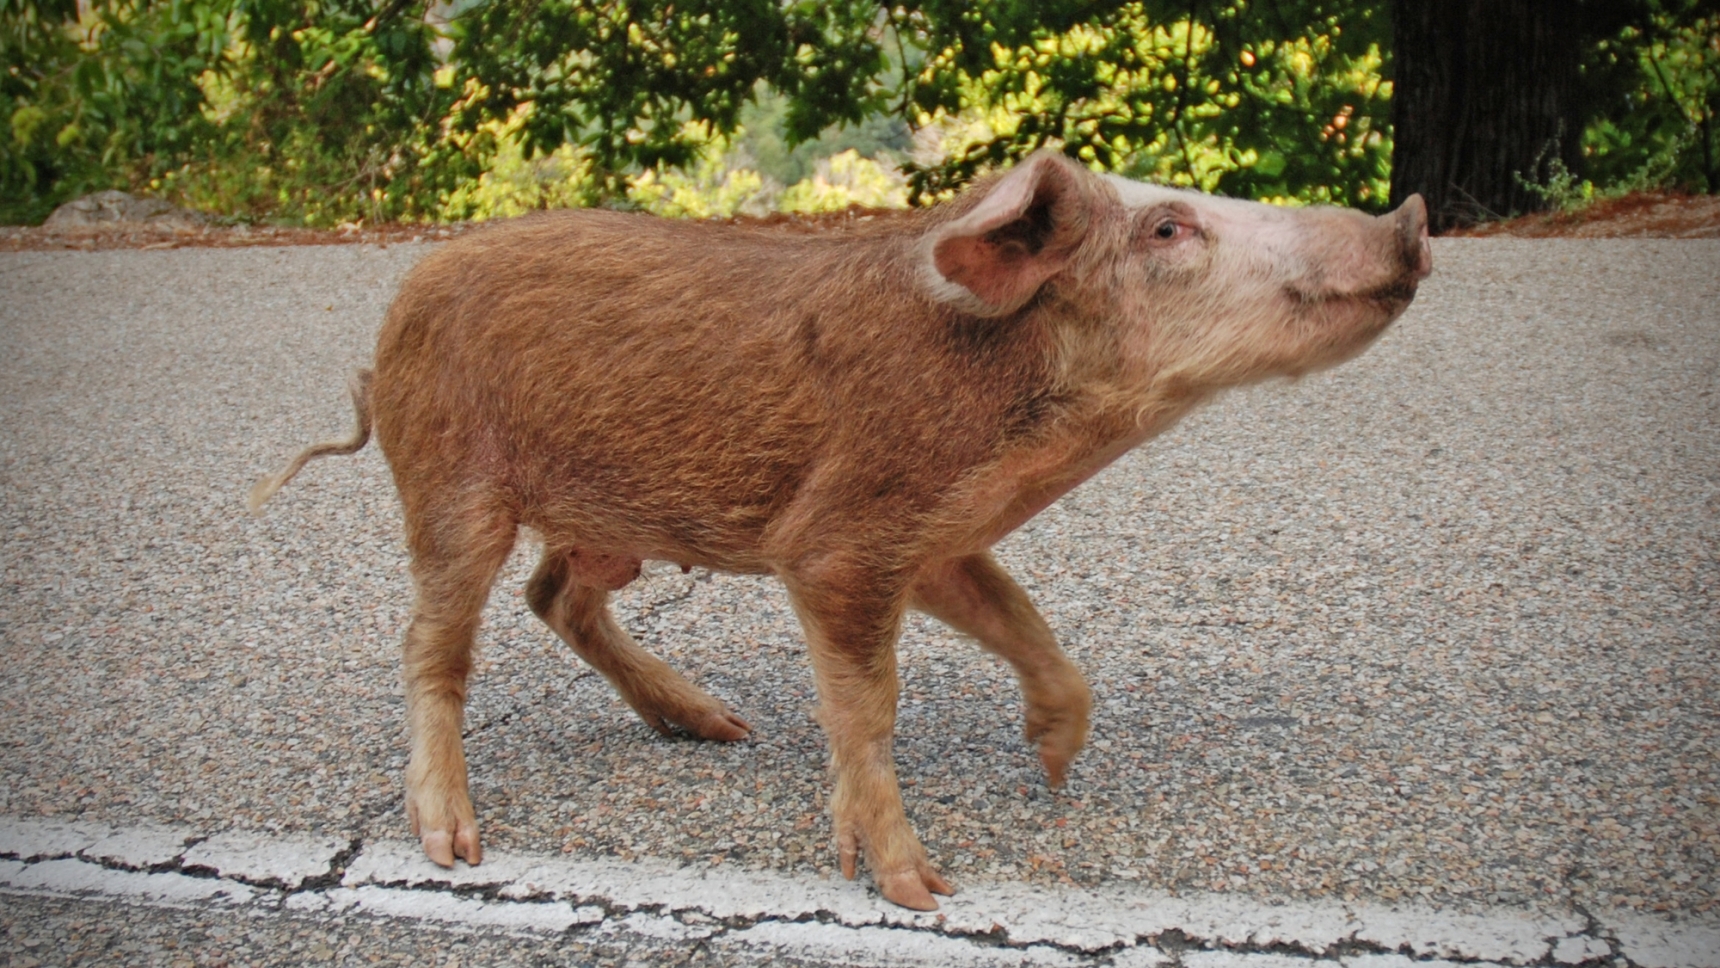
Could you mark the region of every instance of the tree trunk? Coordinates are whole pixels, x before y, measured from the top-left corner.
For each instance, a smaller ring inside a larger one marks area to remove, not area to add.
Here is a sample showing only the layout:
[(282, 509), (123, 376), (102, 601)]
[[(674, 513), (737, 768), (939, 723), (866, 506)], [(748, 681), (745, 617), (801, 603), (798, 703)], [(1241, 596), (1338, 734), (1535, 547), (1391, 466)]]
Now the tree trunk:
[(1583, 22), (1580, 4), (1572, 0), (1393, 0), (1394, 31), (1393, 146), (1391, 189), (1393, 204), (1418, 191), (1428, 203), (1431, 230), (1438, 232), (1488, 218), (1508, 216), (1543, 208), (1546, 200), (1525, 188), (1521, 180), (1544, 184), (1558, 162), (1575, 171), (1581, 124), (1577, 88)]

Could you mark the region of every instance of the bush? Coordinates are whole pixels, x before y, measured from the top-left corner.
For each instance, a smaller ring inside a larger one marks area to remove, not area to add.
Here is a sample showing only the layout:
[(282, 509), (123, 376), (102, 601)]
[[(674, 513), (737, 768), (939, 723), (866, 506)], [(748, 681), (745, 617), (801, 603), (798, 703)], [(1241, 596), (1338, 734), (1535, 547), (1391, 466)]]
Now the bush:
[[(783, 3), (778, 0), (467, 0), (434, 7), (425, 0), (84, 0), (0, 0), (0, 45), (10, 128), (0, 139), (0, 219), (35, 222), (68, 198), (105, 187), (140, 190), (235, 219), (310, 224), (495, 217), (547, 206), (609, 204), (694, 216), (749, 210), (935, 201), (983, 171), (1048, 146), (1104, 170), (1243, 197), (1384, 208), (1389, 178), (1390, 27), (1386, 0), (1283, 0), (1267, 12), (1244, 0), (1008, 0), (990, 5), (880, 5), (859, 0)], [(1710, 0), (1635, 0), (1585, 62), (1594, 113), (1584, 132), (1582, 171), (1542, 187), (1565, 201), (1650, 182), (1703, 192), (1719, 189), (1720, 20)]]

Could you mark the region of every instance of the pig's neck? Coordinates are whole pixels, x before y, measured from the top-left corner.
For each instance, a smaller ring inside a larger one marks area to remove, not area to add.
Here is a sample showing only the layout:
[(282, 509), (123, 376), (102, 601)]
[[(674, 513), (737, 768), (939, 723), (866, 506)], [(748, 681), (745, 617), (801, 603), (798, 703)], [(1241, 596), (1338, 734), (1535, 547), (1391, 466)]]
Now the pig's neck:
[(973, 519), (978, 523), (964, 551), (988, 548), (1129, 451), (1173, 426), (1180, 418), (1212, 394), (1180, 383), (1162, 384), (1114, 373), (1112, 379), (1086, 386), (1074, 394), (1065, 409), (1044, 432), (1007, 449), (994, 464), (975, 476), (972, 501)]

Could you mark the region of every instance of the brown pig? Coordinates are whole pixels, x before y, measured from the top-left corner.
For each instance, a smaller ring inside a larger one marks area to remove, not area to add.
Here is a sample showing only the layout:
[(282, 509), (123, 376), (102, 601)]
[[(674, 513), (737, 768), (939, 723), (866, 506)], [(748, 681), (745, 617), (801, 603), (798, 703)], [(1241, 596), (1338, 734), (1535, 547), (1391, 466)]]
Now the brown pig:
[(544, 555), (525, 592), (531, 608), (652, 726), (721, 741), (743, 739), (749, 724), (632, 641), (606, 610), (607, 594), (635, 579), (645, 558), (782, 579), (808, 636), (834, 779), (831, 809), (844, 874), (863, 856), (884, 897), (923, 911), (950, 892), (905, 817), (891, 752), (898, 690), (894, 645), (905, 609), (923, 610), (1011, 663), (1024, 691), (1027, 734), (1056, 786), (1087, 736), (1091, 693), (1033, 606), (987, 549), (1073, 487), (1225, 387), (1329, 366), (1361, 352), (1403, 310), (1432, 266), (1420, 197), (1379, 218), (1339, 209), (1284, 209), (1099, 176), (1056, 154), (1039, 153), (940, 207), (818, 236), (599, 211), (556, 212), (502, 224), (440, 247), (407, 277), (381, 331), (374, 366), (353, 382), (360, 430), (352, 440), (313, 448), (252, 492), (254, 510), (313, 456), (357, 451), (373, 426), (399, 489), (417, 597), (403, 649), (410, 742), (406, 811), (428, 857), (445, 866), (482, 854), (460, 734), (479, 613), (523, 526), (543, 537)]

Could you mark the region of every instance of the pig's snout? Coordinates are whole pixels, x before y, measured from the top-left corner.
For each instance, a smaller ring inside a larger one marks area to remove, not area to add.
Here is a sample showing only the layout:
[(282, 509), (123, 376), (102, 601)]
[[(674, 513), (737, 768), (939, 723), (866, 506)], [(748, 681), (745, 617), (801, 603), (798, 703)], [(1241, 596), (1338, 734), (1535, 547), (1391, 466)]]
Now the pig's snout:
[(1432, 274), (1432, 256), (1427, 225), (1427, 215), (1425, 202), (1420, 194), (1412, 194), (1394, 211), (1383, 217), (1394, 221), (1394, 227), (1400, 254), (1409, 282), (1418, 282)]
[(1414, 296), (1418, 283), (1432, 272), (1432, 256), (1428, 238), (1426, 206), (1420, 195), (1411, 195), (1397, 209), (1378, 217), (1341, 209), (1312, 209), (1301, 215), (1300, 257), (1290, 263), (1297, 267), (1287, 289), (1292, 296), (1306, 305), (1327, 305), (1349, 301), (1375, 304), (1391, 313), (1401, 310)]

